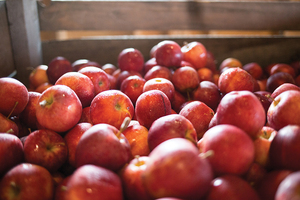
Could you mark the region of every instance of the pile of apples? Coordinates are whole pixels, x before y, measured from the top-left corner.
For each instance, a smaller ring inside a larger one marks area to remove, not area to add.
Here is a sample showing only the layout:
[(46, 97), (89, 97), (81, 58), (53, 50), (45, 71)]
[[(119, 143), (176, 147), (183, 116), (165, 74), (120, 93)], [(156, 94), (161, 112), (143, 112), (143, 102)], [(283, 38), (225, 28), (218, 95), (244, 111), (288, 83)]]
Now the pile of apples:
[(104, 65), (85, 59), (79, 59), (72, 63), (64, 57), (58, 56), (46, 65), (37, 66), (29, 76), (30, 86), (27, 87), (17, 79), (5, 77), (0, 78), (0, 200), (80, 200), (212, 200), (216, 199), (269, 200), (299, 199), (300, 171), (300, 61), (289, 63), (275, 63), (262, 67), (256, 62), (243, 64), (237, 58), (226, 58), (218, 67), (212, 52), (208, 51), (204, 45), (197, 41), (187, 43), (182, 46), (171, 40), (165, 40), (160, 42), (150, 50), (150, 60), (145, 60), (141, 52), (134, 48), (127, 48), (121, 51), (117, 59), (117, 66), (109, 63)]

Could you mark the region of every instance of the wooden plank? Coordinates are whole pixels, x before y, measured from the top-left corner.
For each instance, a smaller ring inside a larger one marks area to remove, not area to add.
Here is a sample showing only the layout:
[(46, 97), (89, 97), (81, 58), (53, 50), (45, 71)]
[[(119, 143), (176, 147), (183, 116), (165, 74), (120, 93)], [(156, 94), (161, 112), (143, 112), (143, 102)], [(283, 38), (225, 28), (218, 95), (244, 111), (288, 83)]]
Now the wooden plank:
[(208, 37), (198, 36), (182, 38), (174, 36), (147, 36), (143, 37), (125, 36), (116, 36), (114, 37), (108, 37), (100, 39), (73, 40), (59, 41), (51, 41), (43, 42), (42, 45), (45, 65), (56, 56), (64, 56), (72, 62), (78, 59), (84, 58), (99, 62), (100, 64), (111, 63), (116, 65), (118, 54), (125, 48), (131, 47), (139, 49), (143, 53), (145, 60), (149, 59), (150, 49), (159, 42), (165, 39), (170, 39), (175, 41), (182, 46), (185, 42), (198, 41), (204, 44), (208, 50), (214, 54), (218, 65), (226, 58), (230, 57), (234, 57), (240, 60), (244, 64), (251, 62), (257, 62), (264, 67), (275, 62), (281, 62), (288, 63), (295, 59), (300, 59), (300, 37)]
[(194, 1), (190, 0), (174, 1), (152, 1), (146, 0), (144, 1), (53, 1), (50, 6), (44, 7), (39, 7), (39, 13), (41, 30), (116, 30), (120, 31), (137, 30), (300, 30), (300, 1), (248, 1), (236, 2), (214, 1)]
[(10, 34), (11, 36), (14, 60), (17, 72), (16, 78), (28, 86), (28, 78), (32, 68), (37, 66), (42, 63), (41, 46), (39, 24), (36, 1), (30, 0), (6, 0), (7, 7), (7, 11), (10, 28)]
[(8, 24), (6, 9), (6, 6), (4, 1), (0, 1), (0, 45), (0, 77), (8, 76), (13, 73), (15, 69), (14, 66), (13, 56), (12, 51), (11, 42)]

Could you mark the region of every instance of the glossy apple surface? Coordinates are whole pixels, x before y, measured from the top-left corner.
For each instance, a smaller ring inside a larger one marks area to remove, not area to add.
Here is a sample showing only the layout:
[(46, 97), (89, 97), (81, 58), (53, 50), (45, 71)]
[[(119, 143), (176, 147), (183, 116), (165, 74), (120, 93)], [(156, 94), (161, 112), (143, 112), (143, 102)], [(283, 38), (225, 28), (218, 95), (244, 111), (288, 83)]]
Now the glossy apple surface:
[(298, 190), (299, 192), (300, 177), (300, 173), (299, 171), (295, 171), (285, 177), (279, 185), (275, 195), (275, 200), (292, 199), (299, 199), (300, 197)]
[(155, 66), (154, 66), (145, 73), (144, 78), (146, 81), (151, 79), (154, 78), (163, 78), (167, 79), (171, 81), (172, 79), (172, 73), (170, 69), (166, 67), (157, 65)]
[(283, 72), (277, 72), (277, 73), (270, 75), (267, 79), (266, 86), (266, 90), (272, 93), (273, 91), (281, 85), (285, 83), (290, 83), (295, 84), (295, 80), (294, 79), (289, 73)]
[(119, 68), (123, 71), (136, 71), (141, 73), (143, 71), (144, 65), (144, 57), (142, 53), (137, 49), (133, 48), (124, 48), (119, 54), (117, 59), (118, 65)]
[(48, 67), (46, 72), (48, 77), (49, 83), (53, 84), (54, 85), (58, 78), (64, 74), (68, 72), (72, 72), (73, 70), (72, 65), (68, 59), (64, 57), (60, 56), (58, 56), (54, 58), (48, 63)]
[(187, 66), (183, 66), (185, 67), (181, 67), (175, 70), (173, 75), (172, 78), (172, 82), (176, 90), (177, 90), (180, 92), (190, 92), (196, 88), (197, 88), (200, 82), (199, 77), (197, 72), (194, 68)]
[(48, 77), (46, 72), (48, 68), (48, 66), (46, 65), (40, 65), (33, 69), (29, 75), (29, 83), (31, 88), (35, 89), (39, 86), (44, 83), (48, 83), (49, 82)]
[(182, 53), (180, 45), (174, 41), (169, 40), (165, 40), (158, 43), (157, 46), (154, 57), (155, 57), (157, 64), (162, 66), (169, 67), (179, 67), (181, 64), (182, 59), (183, 61), (183, 53)]
[(145, 79), (139, 76), (135, 75), (131, 76), (130, 76), (123, 80), (120, 88), (121, 92), (122, 92), (128, 96), (134, 105), (135, 105), (137, 99), (143, 92), (143, 88), (146, 81)]
[(11, 134), (17, 136), (19, 136), (19, 128), (17, 124), (9, 118), (8, 118), (2, 114), (0, 112), (0, 132), (2, 133), (6, 133)]
[(197, 69), (202, 68), (206, 66), (207, 60), (207, 52), (206, 48), (202, 43), (195, 41), (188, 43), (183, 46), (182, 46), (181, 50), (183, 53), (183, 60), (188, 62), (192, 64), (196, 70)]
[(145, 82), (144, 86), (143, 87), (143, 92), (145, 92), (151, 90), (159, 90), (165, 93), (170, 101), (172, 101), (174, 97), (175, 89), (174, 85), (173, 84), (170, 80), (163, 78), (154, 78)]

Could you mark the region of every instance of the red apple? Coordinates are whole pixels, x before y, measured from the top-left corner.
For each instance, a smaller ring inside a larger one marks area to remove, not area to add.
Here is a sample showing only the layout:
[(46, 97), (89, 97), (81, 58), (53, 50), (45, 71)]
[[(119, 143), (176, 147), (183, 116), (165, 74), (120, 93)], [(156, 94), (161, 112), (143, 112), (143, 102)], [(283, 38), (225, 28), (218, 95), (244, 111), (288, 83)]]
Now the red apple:
[(37, 130), (29, 134), (24, 143), (24, 149), (25, 161), (29, 163), (36, 164), (44, 167), (51, 172), (56, 172), (67, 160), (68, 153), (68, 149), (66, 144), (62, 136), (55, 132), (50, 130), (44, 129), (40, 129), (42, 130)]
[(35, 89), (39, 86), (44, 83), (48, 83), (49, 82), (48, 77), (46, 72), (48, 68), (48, 66), (46, 65), (39, 65), (30, 72), (29, 77), (29, 83), (31, 88)]
[(221, 200), (219, 199), (226, 200), (238, 199), (249, 200), (258, 200), (260, 199), (257, 193), (248, 182), (245, 181), (245, 180), (238, 176), (232, 175), (222, 175), (224, 176), (216, 177), (211, 183), (211, 188), (208, 194), (205, 199), (208, 200)]
[(143, 88), (146, 81), (145, 80), (145, 79), (137, 75), (132, 75), (134, 76), (130, 76), (123, 80), (120, 88), (121, 92), (122, 92), (127, 95), (130, 99), (132, 102), (134, 106), (135, 104), (137, 99), (143, 92)]
[(171, 114), (171, 104), (169, 99), (168, 98), (162, 91), (158, 90), (151, 90), (141, 94), (138, 98), (136, 102), (135, 113), (136, 118), (139, 123), (149, 129), (153, 122), (157, 119), (163, 116)]
[(258, 80), (262, 78), (264, 71), (263, 73), (263, 69), (258, 63), (254, 62), (250, 62), (252, 63), (248, 63), (244, 65), (243, 66), (242, 68), (246, 71), (251, 75), (252, 75), (254, 79)]
[(179, 92), (180, 91), (175, 90), (174, 96), (172, 101), (171, 102), (172, 109), (177, 113), (179, 113), (181, 108), (182, 108), (182, 106), (187, 100), (185, 96)]
[(65, 194), (67, 190), (67, 184), (70, 178), (70, 176), (65, 177), (57, 186), (56, 186), (54, 194), (54, 200), (66, 200)]
[(270, 94), (266, 95), (267, 94), (262, 93), (262, 91), (258, 91), (254, 92), (254, 93), (257, 98), (258, 98), (262, 105), (265, 111), (266, 114), (273, 100), (273, 97), (272, 99)]
[(101, 124), (97, 124), (87, 130), (81, 137), (77, 145), (75, 155), (75, 163), (77, 168), (87, 164), (91, 164), (99, 166), (104, 167), (111, 170), (116, 171), (120, 170), (131, 158), (130, 144), (126, 138), (118, 129), (111, 125), (102, 123)]
[(14, 121), (9, 118), (5, 117), (4, 115), (0, 113), (0, 133), (6, 133), (11, 134), (17, 136), (19, 136), (19, 130), (18, 126)]
[(202, 138), (203, 134), (208, 130), (209, 126), (209, 124), (214, 115), (214, 111), (204, 103), (200, 101), (194, 101), (187, 104), (183, 107), (179, 113), (179, 114), (183, 116), (190, 121), (193, 125), (196, 131), (198, 140), (199, 139)]
[(153, 57), (151, 58), (144, 63), (144, 70), (143, 74), (146, 74), (152, 67), (157, 66), (157, 63), (155, 57)]
[(112, 75), (114, 72), (115, 70), (116, 72), (117, 68), (114, 64), (108, 63), (107, 63), (103, 65), (102, 68), (107, 74)]
[(190, 92), (197, 88), (200, 82), (199, 77), (197, 72), (194, 68), (187, 66), (183, 67), (181, 67), (175, 70), (175, 71), (172, 77), (172, 82), (174, 85), (175, 89), (179, 91), (180, 92)]
[(54, 85), (52, 84), (51, 84), (47, 82), (48, 83), (44, 83), (37, 87), (34, 91), (40, 93), (41, 93), (48, 88)]
[(300, 60), (294, 60), (296, 61), (292, 61), (290, 64), (290, 66), (294, 68), (296, 75), (297, 77), (300, 73)]
[(157, 46), (154, 57), (155, 57), (157, 64), (162, 66), (169, 67), (179, 67), (181, 66), (181, 62), (183, 59), (183, 53), (182, 53), (180, 45), (174, 41), (170, 40), (163, 40), (157, 44)]
[(149, 159), (146, 165), (146, 168), (142, 175), (143, 177), (143, 182), (147, 190), (154, 198), (171, 197), (186, 199), (201, 199), (208, 191), (210, 187), (210, 183), (213, 178), (213, 173), (208, 161), (200, 156), (197, 147), (189, 141), (183, 138), (173, 138), (168, 140), (167, 140), (157, 146), (149, 155)]
[(144, 86), (143, 87), (143, 92), (145, 92), (151, 90), (159, 90), (165, 93), (170, 101), (172, 101), (174, 97), (175, 89), (174, 85), (173, 84), (170, 80), (163, 78), (154, 78), (145, 82)]
[(91, 61), (87, 59), (79, 59), (75, 61), (72, 64), (73, 71), (77, 72), (81, 69), (85, 67), (92, 66), (99, 68), (101, 68), (101, 65), (99, 63), (92, 61)]
[(4, 77), (0, 78), (0, 89), (1, 87), (0, 94), (0, 103), (1, 101), (0, 108), (0, 113), (1, 113), (7, 117), (8, 116), (15, 116), (20, 114), (25, 108), (29, 100), (28, 90), (27, 89), (25, 85), (18, 80), (14, 78), (7, 77)]
[(159, 118), (153, 122), (149, 130), (148, 135), (148, 144), (151, 152), (156, 146), (157, 146), (163, 142), (172, 138), (184, 138), (188, 140), (196, 145), (198, 140), (196, 131), (193, 126), (193, 125), (188, 119), (181, 115), (177, 114), (171, 114)]
[(246, 181), (253, 187), (254, 187), (263, 179), (267, 172), (268, 172), (266, 168), (259, 164), (255, 162), (253, 162), (249, 169), (241, 178), (242, 178)]
[(85, 107), (89, 106), (95, 95), (95, 88), (93, 83), (91, 79), (87, 76), (81, 73), (77, 72), (68, 72), (64, 74), (56, 81), (55, 85), (65, 85), (71, 88), (76, 94), (81, 102), (82, 106)]
[(270, 71), (270, 75), (272, 75), (279, 72), (285, 72), (289, 74), (294, 78), (295, 78), (296, 74), (295, 69), (290, 65), (283, 63), (279, 63), (275, 64), (275, 65), (271, 67)]
[(226, 69), (233, 68), (243, 68), (243, 66), (240, 60), (239, 60), (235, 58), (230, 57), (225, 59), (221, 62), (221, 63), (219, 67), (219, 69), (221, 72), (221, 73), (225, 71)]
[(295, 84), (295, 80), (294, 79), (289, 73), (283, 72), (278, 72), (274, 74), (269, 76), (267, 80), (266, 86), (266, 90), (272, 93), (275, 89), (284, 83), (290, 83)]
[(299, 193), (300, 177), (300, 173), (299, 171), (295, 171), (285, 177), (279, 185), (275, 195), (275, 200), (296, 199), (299, 199), (300, 197)]
[(266, 114), (264, 109), (261, 103), (257, 97), (253, 93), (249, 91), (232, 91), (224, 96), (220, 102), (216, 111), (216, 119), (215, 124), (230, 124), (238, 127), (245, 131), (250, 137), (254, 139), (258, 137), (259, 132), (265, 124), (266, 120)]
[(58, 56), (54, 58), (49, 62), (48, 67), (46, 72), (48, 77), (48, 79), (51, 84), (55, 84), (55, 83), (59, 77), (68, 72), (72, 72), (73, 70), (72, 65), (69, 60), (64, 57), (60, 56)]
[(116, 84), (116, 88), (119, 89), (120, 89), (121, 85), (124, 80), (130, 76), (132, 76), (136, 75), (142, 78), (143, 78), (143, 77), (140, 72), (135, 71), (131, 70), (132, 71), (121, 71), (119, 75), (117, 76), (116, 81), (117, 81)]
[(20, 139), (16, 136), (10, 134), (4, 133), (0, 133), (0, 164), (1, 162), (0, 169), (0, 177), (1, 177), (9, 170), (18, 164), (19, 164), (24, 161), (23, 145)]
[(217, 125), (209, 129), (205, 133), (200, 141), (198, 142), (201, 152), (205, 153), (210, 151), (214, 155), (206, 157), (208, 160), (214, 171), (215, 175), (222, 175), (226, 174), (241, 175), (245, 174), (249, 169), (254, 161), (255, 151), (254, 144), (252, 140), (246, 132), (239, 128), (235, 126), (227, 124)]
[(64, 194), (65, 199), (69, 200), (74, 199), (97, 200), (123, 200), (122, 188), (122, 184), (119, 176), (110, 170), (98, 166), (92, 165), (84, 165), (76, 170), (70, 177), (66, 184), (67, 189)]
[(215, 82), (214, 81), (213, 74), (214, 76), (214, 74), (212, 70), (208, 68), (204, 67), (205, 68), (201, 68), (197, 70), (198, 76), (199, 76), (199, 80), (200, 82), (205, 81)]
[(193, 65), (195, 69), (199, 69), (205, 67), (207, 62), (207, 51), (205, 47), (202, 43), (195, 41), (191, 42), (190, 42), (181, 47), (181, 50), (183, 54), (183, 60), (188, 62), (192, 64)]
[(40, 97), (38, 102), (38, 106), (36, 108), (36, 117), (38, 122), (41, 126), (54, 131), (59, 132), (63, 132), (67, 131), (77, 124), (80, 119), (82, 111), (82, 105), (79, 99), (76, 94), (72, 89), (67, 86), (63, 85), (54, 85), (43, 92)]
[(11, 200), (15, 199), (22, 200), (29, 200), (27, 199), (36, 200), (52, 200), (54, 195), (54, 185), (52, 177), (50, 173), (44, 167), (33, 164), (26, 163), (22, 163), (14, 167), (7, 172), (1, 180), (0, 185), (0, 200)]
[(64, 139), (68, 149), (68, 162), (71, 166), (76, 167), (75, 162), (75, 154), (77, 145), (83, 133), (93, 126), (91, 123), (83, 122), (82, 123), (78, 123), (75, 127), (68, 131), (64, 137)]
[(273, 101), (268, 110), (267, 115), (267, 120), (270, 126), (276, 130), (278, 130), (289, 124), (300, 125), (300, 115), (298, 114), (300, 111), (300, 105), (299, 107), (300, 99), (300, 91), (292, 90), (288, 90), (278, 95)]
[(130, 99), (127, 95), (122, 92), (118, 90), (108, 90), (102, 92), (97, 95), (96, 95), (91, 104), (90, 109), (90, 114), (91, 120), (93, 124), (106, 123), (111, 125), (117, 128), (118, 129), (120, 129), (121, 125), (126, 117), (128, 117), (132, 120), (134, 113), (134, 107)]
[(214, 74), (218, 74), (219, 73), (216, 65), (216, 60), (214, 54), (210, 51), (205, 52), (207, 53), (207, 56), (206, 63), (205, 67), (211, 70), (212, 70), (212, 71)]
[(117, 59), (118, 63), (118, 67), (123, 71), (136, 71), (141, 73), (143, 72), (144, 62), (144, 58), (142, 54), (138, 49), (132, 48), (124, 48), (119, 54)]
[(83, 74), (89, 77), (94, 85), (95, 95), (101, 93), (99, 92), (105, 91), (110, 89), (110, 81), (105, 71), (100, 68), (92, 66), (87, 66), (89, 67), (85, 67), (78, 71), (78, 72)]
[(171, 81), (172, 79), (172, 73), (170, 69), (166, 67), (157, 65), (154, 66), (145, 73), (144, 78), (146, 81), (151, 79), (154, 78), (163, 78), (167, 79)]
[(274, 99), (280, 94), (285, 91), (289, 90), (293, 90), (300, 91), (300, 87), (297, 86), (297, 85), (290, 83), (283, 83), (283, 84), (279, 86), (272, 92), (270, 96), (271, 96), (272, 99)]
[(80, 123), (85, 122), (93, 124), (92, 123), (90, 116), (90, 106), (88, 107), (86, 107), (82, 109), (82, 112), (81, 117), (78, 123)]

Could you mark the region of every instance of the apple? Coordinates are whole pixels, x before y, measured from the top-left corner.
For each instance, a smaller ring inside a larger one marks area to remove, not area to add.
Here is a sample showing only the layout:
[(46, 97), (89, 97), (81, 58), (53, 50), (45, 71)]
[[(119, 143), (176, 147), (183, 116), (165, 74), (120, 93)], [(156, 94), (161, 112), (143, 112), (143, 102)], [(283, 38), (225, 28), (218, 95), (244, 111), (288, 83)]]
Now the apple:
[(148, 193), (155, 198), (172, 197), (186, 199), (201, 199), (208, 191), (210, 187), (210, 183), (213, 178), (213, 173), (210, 165), (207, 160), (199, 155), (199, 151), (194, 144), (184, 138), (173, 138), (160, 143), (149, 155), (149, 159), (147, 162), (145, 171), (142, 174), (142, 179)]
[(221, 63), (219, 67), (219, 69), (221, 73), (230, 68), (241, 68), (242, 70), (243, 66), (243, 65), (240, 60), (239, 60), (235, 58), (230, 57), (225, 59), (221, 62)]
[(26, 136), (30, 134), (31, 131), (32, 133), (32, 129), (25, 125), (26, 124), (21, 121), (19, 116), (13, 116), (15, 117), (11, 117), (10, 120), (12, 121), (17, 125), (18, 129), (18, 135), (16, 135), (20, 138)]
[(135, 115), (138, 122), (142, 125), (149, 129), (153, 122), (157, 119), (163, 116), (171, 114), (172, 109), (170, 101), (166, 95), (162, 91), (158, 90), (151, 90), (141, 94), (138, 98), (136, 102), (135, 111)]
[(96, 95), (103, 91), (109, 90), (110, 88), (110, 81), (105, 71), (100, 68), (93, 66), (87, 66), (89, 67), (85, 67), (79, 70), (78, 72), (83, 74), (89, 77), (91, 80), (94, 86), (95, 94)]
[(295, 60), (291, 62), (290, 65), (292, 68), (293, 66), (296, 76), (300, 75), (300, 60)]
[(204, 103), (200, 101), (194, 101), (187, 104), (183, 107), (179, 113), (179, 115), (181, 115), (183, 116), (191, 122), (196, 131), (198, 140), (199, 139), (201, 139), (204, 133), (208, 130), (209, 126), (209, 124), (214, 115), (214, 111)]
[(62, 136), (55, 132), (50, 130), (44, 129), (34, 131), (28, 135), (24, 143), (24, 152), (25, 162), (39, 165), (45, 167), (48, 171), (52, 172), (56, 172), (67, 160), (68, 152), (68, 148)]
[(258, 91), (254, 92), (254, 93), (257, 98), (258, 98), (262, 105), (265, 111), (266, 114), (273, 100), (273, 97), (272, 99), (270, 94), (266, 95), (267, 94), (260, 92), (262, 91)]
[(114, 71), (118, 70), (117, 69), (117, 68), (114, 64), (108, 63), (105, 64), (101, 67), (107, 74), (112, 75)]
[(92, 61), (91, 61), (87, 59), (79, 59), (75, 61), (70, 65), (72, 65), (73, 71), (77, 72), (81, 69), (85, 67), (92, 66), (99, 68), (101, 68), (101, 65), (99, 63)]
[(219, 73), (216, 65), (216, 60), (214, 54), (210, 51), (207, 50), (206, 54), (207, 54), (206, 64), (205, 67), (211, 70), (214, 74), (218, 74)]
[(48, 67), (46, 71), (48, 78), (49, 82), (54, 85), (58, 78), (64, 74), (68, 72), (72, 72), (73, 70), (72, 64), (71, 64), (69, 60), (64, 57), (60, 56), (58, 56), (54, 58), (48, 63)]
[(53, 84), (46, 82), (48, 83), (44, 83), (37, 87), (34, 91), (40, 93), (41, 93), (48, 88), (52, 86), (53, 86)]
[(183, 53), (180, 46), (177, 42), (170, 40), (163, 40), (157, 44), (157, 46), (154, 57), (155, 57), (157, 64), (166, 67), (179, 67), (181, 66), (181, 62), (183, 59)]
[(6, 133), (11, 134), (17, 136), (19, 136), (19, 130), (18, 126), (14, 121), (0, 113), (0, 133)]
[(91, 164), (103, 167), (109, 169), (113, 171), (117, 171), (121, 169), (132, 157), (130, 149), (130, 145), (128, 141), (124, 135), (115, 127), (109, 124), (101, 123), (102, 124), (97, 124), (85, 131), (81, 137), (77, 145), (75, 155), (75, 164), (77, 168), (87, 164)]
[(90, 110), (90, 114), (91, 120), (93, 124), (106, 123), (111, 125), (117, 128), (118, 129), (120, 129), (121, 125), (126, 117), (128, 117), (132, 120), (134, 113), (134, 107), (130, 99), (127, 95), (122, 92), (118, 90), (108, 90), (102, 92), (95, 96), (95, 97), (91, 103)]
[(147, 81), (146, 81), (143, 87), (143, 92), (145, 92), (151, 90), (159, 90), (165, 93), (169, 100), (172, 101), (174, 97), (175, 89), (175, 88), (173, 84), (170, 80), (163, 78), (153, 78)]
[(148, 156), (150, 152), (150, 151), (148, 143), (148, 129), (145, 127), (137, 123), (133, 124), (132, 119), (128, 127), (121, 133), (125, 136), (129, 143), (131, 148), (131, 153), (133, 157), (138, 156)]
[(1, 162), (0, 169), (0, 177), (2, 177), (7, 171), (24, 161), (24, 158), (23, 145), (21, 141), (18, 137), (14, 135), (1, 132), (0, 135), (0, 164)]
[(255, 90), (255, 82), (256, 80), (245, 70), (241, 68), (237, 67), (233, 67), (226, 70), (222, 73), (221, 73), (218, 81), (218, 85), (220, 92), (224, 94), (228, 93), (232, 91), (237, 91), (246, 90), (252, 92), (256, 91)]
[(145, 84), (146, 80), (143, 78), (137, 75), (132, 75), (134, 76), (130, 76), (123, 80), (120, 89), (120, 91), (127, 95), (130, 99), (132, 102), (134, 106), (135, 104), (137, 99), (143, 92), (143, 88)]
[(85, 122), (93, 124), (92, 123), (90, 116), (90, 106), (88, 107), (86, 107), (82, 109), (82, 112), (81, 117), (78, 123), (80, 123)]
[(288, 90), (278, 95), (273, 101), (268, 110), (267, 115), (267, 119), (269, 126), (270, 126), (276, 130), (278, 130), (289, 124), (300, 125), (300, 117), (298, 114), (300, 111), (300, 105), (299, 107), (300, 99), (300, 91), (292, 90)]
[(82, 73), (76, 72), (68, 72), (64, 74), (56, 81), (55, 85), (65, 85), (71, 88), (76, 94), (81, 102), (83, 108), (89, 106), (95, 95), (95, 88), (93, 83), (91, 79), (87, 76)]
[(300, 87), (300, 75), (297, 75), (299, 76), (295, 77), (295, 84)]
[(260, 199), (257, 193), (252, 187), (250, 184), (240, 177), (235, 175), (231, 175), (227, 174), (229, 175), (225, 175), (217, 177), (211, 182), (211, 187), (209, 192), (205, 199), (208, 200), (221, 200), (219, 199), (226, 200), (236, 199), (251, 200), (258, 200)]
[(291, 66), (291, 65), (283, 63), (279, 63), (275, 64), (275, 65), (271, 67), (270, 71), (270, 75), (272, 75), (279, 72), (284, 72), (289, 73), (294, 79), (296, 75), (295, 69)]
[(250, 74), (254, 79), (258, 80), (262, 78), (264, 74), (263, 68), (257, 63), (255, 62), (251, 62), (246, 64), (241, 67)]
[(257, 80), (258, 86), (259, 84), (259, 88), (260, 90), (258, 91), (266, 91), (266, 88), (267, 78), (264, 78)]
[(187, 101), (186, 97), (178, 91), (176, 89), (174, 95), (172, 102), (171, 100), (171, 106), (173, 110), (177, 113), (179, 113), (181, 109), (183, 104)]
[(29, 100), (24, 110), (20, 113), (19, 118), (21, 122), (25, 124), (25, 126), (26, 126), (32, 130), (36, 130), (37, 128), (36, 107), (37, 109), (38, 103), (38, 101), (41, 95), (42, 94), (37, 92), (31, 91), (28, 92), (29, 98)]
[(48, 83), (49, 82), (48, 77), (46, 72), (48, 68), (48, 66), (46, 65), (39, 65), (31, 71), (29, 75), (29, 84), (31, 88), (35, 89), (39, 86), (44, 83)]
[(279, 185), (288, 175), (292, 173), (292, 171), (290, 170), (272, 170), (268, 172), (267, 172), (263, 178), (259, 181), (257, 185), (255, 185), (255, 189), (262, 200), (273, 200), (275, 199), (275, 195)]
[(225, 95), (220, 102), (216, 111), (215, 118), (215, 124), (230, 124), (238, 127), (245, 131), (250, 137), (254, 139), (258, 137), (259, 132), (265, 124), (266, 120), (266, 113), (261, 103), (257, 97), (251, 92), (246, 90), (244, 91), (233, 91)]
[(242, 178), (246, 181), (253, 187), (254, 187), (263, 179), (267, 172), (268, 172), (266, 168), (259, 164), (255, 162), (253, 162), (248, 171), (242, 176), (240, 177)]
[(168, 80), (172, 81), (172, 72), (169, 68), (162, 66), (156, 65), (154, 66), (145, 73), (144, 78), (147, 81), (153, 78), (164, 78)]
[(175, 70), (174, 73), (172, 77), (172, 82), (176, 90), (180, 91), (178, 92), (183, 92), (187, 93), (192, 91), (197, 88), (200, 82), (199, 77), (197, 72), (194, 68), (187, 66), (183, 66), (185, 67), (181, 67)]
[(198, 145), (200, 151), (204, 153), (208, 152), (212, 152), (213, 156), (208, 156), (207, 158), (213, 170), (215, 175), (225, 175), (223, 174), (241, 175), (245, 174), (249, 169), (254, 161), (255, 155), (255, 151), (254, 144), (252, 140), (246, 132), (239, 128), (235, 126), (228, 124), (223, 124), (214, 126), (206, 131), (201, 140), (199, 140)]
[(43, 127), (52, 130), (56, 132), (63, 132), (67, 131), (76, 125), (79, 121), (81, 117), (82, 111), (82, 105), (77, 95), (72, 89), (67, 86), (63, 85), (54, 85), (43, 92), (40, 97), (38, 102), (38, 106), (36, 108), (36, 117), (39, 124)]
[(196, 70), (202, 68), (206, 66), (207, 62), (207, 51), (205, 46), (201, 43), (197, 41), (193, 41), (186, 44), (181, 47), (181, 50), (183, 54), (183, 60), (188, 62), (192, 64)]
[(184, 138), (196, 145), (198, 140), (196, 131), (193, 125), (188, 119), (181, 115), (177, 114), (171, 114), (169, 115), (163, 116), (154, 121), (151, 126), (148, 133), (148, 144), (151, 152), (155, 147), (156, 147), (163, 142), (172, 138)]
[(213, 74), (214, 76), (214, 74), (212, 70), (208, 68), (204, 67), (205, 68), (201, 68), (197, 70), (198, 76), (199, 76), (199, 80), (200, 82), (205, 81), (215, 82), (214, 81)]
[(33, 164), (26, 163), (22, 163), (12, 168), (5, 174), (1, 180), (0, 185), (0, 200), (11, 200), (15, 199), (24, 200), (30, 199), (39, 200), (52, 200), (54, 195), (54, 185), (52, 177), (48, 170), (41, 166)]
[(153, 200), (153, 198), (148, 194), (144, 185), (143, 184), (142, 175), (146, 168), (149, 157), (147, 156), (137, 156), (137, 157), (133, 159), (121, 170), (120, 175), (123, 185), (124, 195), (127, 200)]
[(270, 96), (271, 96), (272, 99), (274, 99), (280, 94), (285, 91), (289, 90), (293, 90), (300, 91), (300, 87), (297, 86), (297, 85), (290, 83), (283, 83), (283, 84), (279, 86), (272, 92)]
[(298, 190), (299, 192), (300, 177), (300, 173), (299, 171), (295, 171), (286, 176), (279, 185), (277, 190), (275, 194), (275, 200), (294, 199), (299, 199), (300, 197)]
[(64, 177), (62, 181), (55, 187), (54, 196), (54, 200), (66, 200), (65, 195), (65, 194), (67, 190), (67, 184), (70, 178), (70, 176), (65, 176), (67, 177)]
[(88, 164), (78, 168), (70, 177), (65, 186), (66, 190), (64, 193), (64, 197), (69, 200), (74, 199), (97, 200), (123, 200), (122, 188), (122, 184), (120, 179), (118, 175), (110, 170), (105, 168), (93, 165)]
[(76, 125), (64, 135), (64, 139), (68, 150), (68, 162), (71, 166), (76, 167), (75, 162), (75, 154), (77, 145), (81, 137), (84, 133), (86, 131), (93, 126), (91, 123), (83, 122), (81, 123), (79, 123)]
[(143, 71), (144, 63), (144, 59), (143, 55), (138, 49), (134, 48), (124, 48), (119, 54), (117, 60), (119, 69), (121, 69), (121, 71), (136, 71), (140, 73), (144, 72)]
[(132, 76), (136, 75), (142, 78), (143, 78), (143, 77), (140, 72), (135, 71), (131, 70), (132, 71), (121, 71), (119, 75), (117, 76), (116, 81), (116, 88), (119, 89), (120, 89), (121, 85), (124, 80), (130, 76)]
[(283, 72), (278, 72), (276, 73), (271, 75), (267, 78), (266, 89), (268, 91), (272, 93), (275, 89), (284, 83), (290, 83), (295, 84), (295, 80), (294, 79), (289, 73)]
[(218, 107), (219, 103), (222, 98), (221, 92), (220, 92), (218, 87), (216, 84), (209, 81), (204, 81), (200, 82), (198, 87), (191, 93), (191, 99), (196, 101), (200, 101), (204, 103), (208, 106), (213, 110), (216, 111), (217, 107)]
[(293, 170), (295, 171), (300, 169), (300, 163), (298, 158), (300, 153), (299, 147), (300, 139), (300, 126), (298, 125), (288, 125), (284, 127), (277, 131), (277, 133), (271, 143), (269, 153), (270, 164), (273, 169), (284, 169)]
[(1, 77), (0, 80), (0, 89), (1, 87), (0, 94), (0, 103), (1, 101), (0, 108), (0, 113), (7, 117), (8, 116), (15, 116), (20, 114), (25, 108), (29, 100), (28, 90), (27, 89), (25, 85), (18, 80), (14, 78), (6, 77)]
[(144, 65), (144, 69), (143, 74), (146, 74), (152, 67), (157, 66), (159, 65), (157, 63), (155, 57), (151, 57), (151, 58), (146, 61), (145, 61)]

